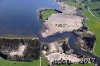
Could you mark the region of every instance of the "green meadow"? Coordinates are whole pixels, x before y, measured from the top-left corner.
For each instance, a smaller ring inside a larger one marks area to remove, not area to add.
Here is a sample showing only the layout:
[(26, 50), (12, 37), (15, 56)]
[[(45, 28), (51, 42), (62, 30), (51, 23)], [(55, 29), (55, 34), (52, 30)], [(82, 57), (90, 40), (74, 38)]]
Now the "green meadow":
[(42, 20), (47, 20), (49, 16), (50, 16), (54, 13), (55, 13), (57, 12), (51, 9), (46, 9), (42, 11), (41, 10)]
[[(0, 59), (0, 66), (40, 66), (40, 59), (32, 61), (33, 62), (23, 62), (13, 61), (5, 60), (1, 58)], [(48, 62), (46, 58), (42, 58), (41, 61), (41, 66), (47, 66), (48, 64)]]
[(40, 64), (39, 60), (36, 60), (32, 62), (22, 62), (12, 61), (1, 59), (0, 60), (0, 66), (40, 66)]

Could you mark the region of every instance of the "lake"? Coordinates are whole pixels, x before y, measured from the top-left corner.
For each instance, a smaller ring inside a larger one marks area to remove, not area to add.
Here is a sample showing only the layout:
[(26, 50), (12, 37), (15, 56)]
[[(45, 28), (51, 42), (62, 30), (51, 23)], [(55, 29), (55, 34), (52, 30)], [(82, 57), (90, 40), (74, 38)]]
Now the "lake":
[(30, 36), (34, 35), (38, 33), (42, 27), (42, 25), (38, 17), (39, 13), (38, 15), (38, 10), (42, 8), (49, 8), (56, 9), (60, 9), (59, 5), (53, 0), (0, 0), (0, 37), (13, 36), (13, 37), (16, 36)]

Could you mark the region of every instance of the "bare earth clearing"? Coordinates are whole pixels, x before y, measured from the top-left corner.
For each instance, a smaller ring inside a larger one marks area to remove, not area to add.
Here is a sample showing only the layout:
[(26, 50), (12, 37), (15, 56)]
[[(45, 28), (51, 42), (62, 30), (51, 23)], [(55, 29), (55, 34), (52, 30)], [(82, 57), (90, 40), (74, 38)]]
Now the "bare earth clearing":
[(23, 53), (27, 46), (25, 45), (19, 45), (18, 51), (14, 51), (14, 50), (11, 52), (10, 53), (11, 56), (13, 56), (17, 55), (22, 57), (23, 55)]
[[(58, 32), (60, 33), (67, 32), (72, 32), (73, 30), (77, 30), (81, 28), (83, 25), (84, 17), (82, 17), (75, 14), (78, 14), (77, 10), (78, 9), (72, 6), (66, 5), (65, 3), (65, 5), (62, 3), (57, 3), (61, 5), (62, 9), (62, 13), (56, 13), (51, 15), (48, 19), (49, 20), (45, 20), (44, 24), (47, 29), (45, 32), (42, 32), (42, 36), (45, 38), (46, 37), (54, 34)], [(46, 56), (49, 62), (50, 63), (54, 61), (55, 60), (60, 60), (62, 58), (64, 60), (69, 60), (74, 63), (76, 63), (80, 61), (79, 57), (78, 59), (77, 56), (71, 55), (67, 55), (61, 52), (63, 52), (63, 51), (61, 46), (59, 44), (59, 48), (60, 50), (57, 49), (57, 42), (53, 42), (49, 44), (49, 49), (50, 47), (49, 52), (53, 52), (51, 54), (47, 55)], [(57, 52), (58, 51), (60, 52)]]
[[(47, 28), (48, 29), (44, 32), (42, 34), (43, 37), (48, 37), (46, 36), (52, 35), (58, 32), (62, 33), (68, 31), (66, 32), (70, 32), (74, 30), (80, 29), (83, 25), (82, 23), (84, 19), (85, 18), (74, 14), (77, 14), (77, 12), (76, 8), (68, 5), (65, 5), (62, 12), (64, 13), (59, 13), (53, 14), (47, 19), (49, 20), (46, 20), (44, 24)], [(62, 3), (61, 4), (62, 6)]]

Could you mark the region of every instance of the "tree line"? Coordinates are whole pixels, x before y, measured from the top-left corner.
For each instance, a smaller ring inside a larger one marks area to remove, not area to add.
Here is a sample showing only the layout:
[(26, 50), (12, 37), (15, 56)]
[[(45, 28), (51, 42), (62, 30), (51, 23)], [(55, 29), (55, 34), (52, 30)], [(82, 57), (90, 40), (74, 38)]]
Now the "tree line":
[[(40, 57), (41, 53), (40, 54), (41, 48), (41, 44), (39, 40), (37, 39), (31, 40), (33, 39), (12, 39), (0, 38), (0, 56), (4, 58), (5, 59), (19, 61), (33, 61), (34, 59), (38, 59)], [(13, 57), (9, 55), (9, 52), (13, 51), (11, 50), (17, 51), (19, 47), (20, 44), (25, 45), (27, 45), (27, 47), (25, 51), (24, 50), (24, 55), (25, 56), (21, 57), (17, 55), (13, 56)]]

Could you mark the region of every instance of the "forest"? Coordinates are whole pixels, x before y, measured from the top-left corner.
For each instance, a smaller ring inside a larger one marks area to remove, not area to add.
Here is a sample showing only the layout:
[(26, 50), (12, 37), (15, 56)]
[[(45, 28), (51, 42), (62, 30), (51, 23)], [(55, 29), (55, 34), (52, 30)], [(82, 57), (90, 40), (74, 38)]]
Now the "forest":
[[(29, 39), (10, 39), (4, 38), (0, 38), (0, 56), (5, 59), (9, 60), (22, 61), (28, 61), (26, 62), (31, 61), (35, 60), (33, 59), (38, 59), (40, 57), (41, 43), (38, 39), (33, 39), (35, 40)], [(21, 57), (17, 55), (13, 56), (14, 57), (10, 56), (9, 51), (10, 53), (13, 49), (15, 51), (16, 50), (17, 51), (21, 43), (22, 46), (23, 45), (27, 45), (27, 48), (25, 49), (23, 54), (25, 55), (22, 57)]]

